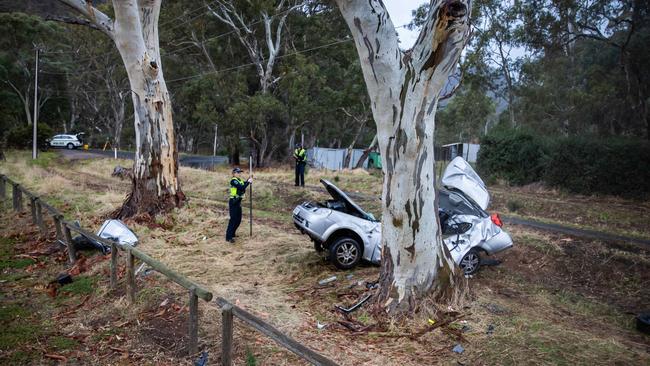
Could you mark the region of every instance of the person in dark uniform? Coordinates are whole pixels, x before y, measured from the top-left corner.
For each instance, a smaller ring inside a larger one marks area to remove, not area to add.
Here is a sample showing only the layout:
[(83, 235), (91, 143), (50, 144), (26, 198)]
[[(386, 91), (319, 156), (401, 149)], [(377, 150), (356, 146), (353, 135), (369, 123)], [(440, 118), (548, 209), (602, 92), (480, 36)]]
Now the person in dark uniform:
[(306, 151), (301, 144), (296, 144), (293, 156), (296, 162), (295, 171), (295, 186), (304, 186), (304, 177), (306, 162), (307, 164), (306, 157)]
[(234, 238), (236, 235), (236, 231), (241, 222), (242, 216), (242, 211), (241, 202), (244, 197), (246, 188), (252, 183), (252, 179), (250, 176), (245, 182), (241, 177), (243, 171), (239, 168), (235, 168), (231, 171), (233, 175), (230, 181), (229, 208), (229, 213), (230, 217), (226, 233), (226, 242), (235, 243)]

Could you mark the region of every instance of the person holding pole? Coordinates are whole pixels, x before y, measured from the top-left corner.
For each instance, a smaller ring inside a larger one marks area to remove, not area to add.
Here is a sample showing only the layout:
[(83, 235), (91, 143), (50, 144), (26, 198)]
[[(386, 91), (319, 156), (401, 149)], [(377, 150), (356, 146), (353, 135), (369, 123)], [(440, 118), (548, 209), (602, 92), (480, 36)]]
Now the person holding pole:
[(304, 187), (304, 177), (306, 162), (307, 164), (306, 157), (306, 150), (303, 148), (301, 143), (295, 144), (295, 149), (293, 155), (296, 163), (295, 170), (295, 186), (300, 186)]
[(235, 243), (234, 238), (236, 235), (236, 231), (241, 223), (242, 215), (242, 211), (241, 202), (244, 197), (246, 189), (252, 182), (252, 177), (250, 177), (245, 181), (241, 178), (243, 171), (237, 167), (232, 170), (232, 177), (230, 181), (229, 198), (229, 213), (230, 217), (226, 233), (226, 242)]

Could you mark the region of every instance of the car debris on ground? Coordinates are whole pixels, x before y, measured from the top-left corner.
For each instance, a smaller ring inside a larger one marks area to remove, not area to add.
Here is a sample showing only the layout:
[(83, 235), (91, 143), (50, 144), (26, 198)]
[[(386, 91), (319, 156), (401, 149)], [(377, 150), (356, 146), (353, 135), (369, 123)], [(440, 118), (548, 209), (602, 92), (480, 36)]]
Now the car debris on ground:
[[(135, 246), (139, 242), (137, 237), (121, 220), (106, 220), (98, 231), (96, 235), (100, 237), (117, 243), (123, 245)], [(110, 247), (101, 242), (85, 236), (82, 233), (72, 238), (75, 249), (79, 250), (96, 249), (100, 251), (104, 254), (110, 253)], [(75, 226), (80, 227), (79, 221), (75, 221)]]

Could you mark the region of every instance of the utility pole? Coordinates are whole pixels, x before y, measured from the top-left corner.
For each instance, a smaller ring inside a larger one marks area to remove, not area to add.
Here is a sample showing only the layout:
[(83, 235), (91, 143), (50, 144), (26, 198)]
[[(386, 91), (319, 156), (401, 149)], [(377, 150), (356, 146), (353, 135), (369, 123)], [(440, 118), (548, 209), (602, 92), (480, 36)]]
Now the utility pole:
[(39, 55), (39, 50), (36, 46), (35, 61), (35, 81), (34, 100), (34, 104), (33, 135), (33, 144), (32, 158), (33, 160), (37, 159), (38, 155), (37, 144), (37, 135), (38, 113), (38, 77)]
[(217, 148), (217, 142), (218, 130), (218, 126), (219, 125), (215, 124), (215, 133), (214, 137), (213, 152), (213, 156), (216, 156)]
[[(249, 233), (251, 238), (253, 233), (252, 229), (253, 221), (253, 189), (252, 185), (250, 186), (249, 195), (250, 199), (249, 204)], [(252, 139), (250, 139), (249, 142), (249, 174), (252, 179), (253, 176), (253, 148)], [(252, 135), (252, 130), (251, 132), (251, 137)]]

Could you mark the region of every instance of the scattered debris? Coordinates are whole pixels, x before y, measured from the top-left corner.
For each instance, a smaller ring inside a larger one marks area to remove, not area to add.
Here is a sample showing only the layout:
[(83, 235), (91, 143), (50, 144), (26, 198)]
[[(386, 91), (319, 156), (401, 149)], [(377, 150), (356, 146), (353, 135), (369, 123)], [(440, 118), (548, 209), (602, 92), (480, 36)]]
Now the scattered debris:
[(352, 274), (348, 274), (347, 276), (346, 274), (346, 279), (348, 279), (348, 280), (353, 278), (355, 276)]
[(58, 275), (56, 281), (59, 285), (63, 286), (64, 285), (69, 284), (73, 282), (73, 279), (71, 275), (67, 273), (62, 273)]
[(122, 167), (118, 165), (118, 166), (115, 167), (111, 176), (116, 177), (117, 177), (123, 180), (126, 179), (131, 179), (133, 174), (132, 170), (133, 169), (129, 168)]
[(646, 334), (650, 334), (650, 313), (640, 313), (636, 318), (636, 324), (637, 330)]
[(458, 344), (451, 350), (454, 352), (460, 354), (461, 354), (466, 350), (459, 344)]
[(199, 359), (194, 362), (194, 366), (207, 366), (208, 362), (208, 355), (207, 351), (203, 351), (200, 356)]
[(495, 328), (494, 325), (490, 324), (487, 329), (486, 334), (490, 335), (494, 333)]
[(503, 315), (509, 313), (509, 310), (506, 308), (497, 304), (492, 303), (488, 303), (483, 306), (490, 312), (496, 315)]
[(501, 264), (502, 262), (502, 261), (497, 259), (491, 258), (482, 258), (481, 261), (481, 266), (496, 266)]
[(338, 305), (335, 305), (336, 308), (346, 314), (348, 314), (356, 310), (360, 307), (372, 297), (372, 295), (368, 294), (357, 303), (351, 307), (349, 308), (344, 308)]
[(317, 329), (321, 330), (327, 327), (329, 325), (327, 324), (321, 324), (318, 320), (316, 325), (317, 327)]
[(373, 282), (367, 281), (366, 284), (366, 288), (369, 289), (374, 289), (379, 288), (379, 284), (378, 281)]
[(436, 321), (432, 319), (428, 319), (428, 323), (431, 325), (434, 325)]
[(329, 283), (333, 282), (337, 280), (337, 276), (331, 276), (331, 277), (321, 280), (317, 283), (320, 285), (325, 285)]
[(470, 331), (471, 329), (471, 327), (467, 325), (463, 325), (461, 329), (461, 332), (465, 333)]

